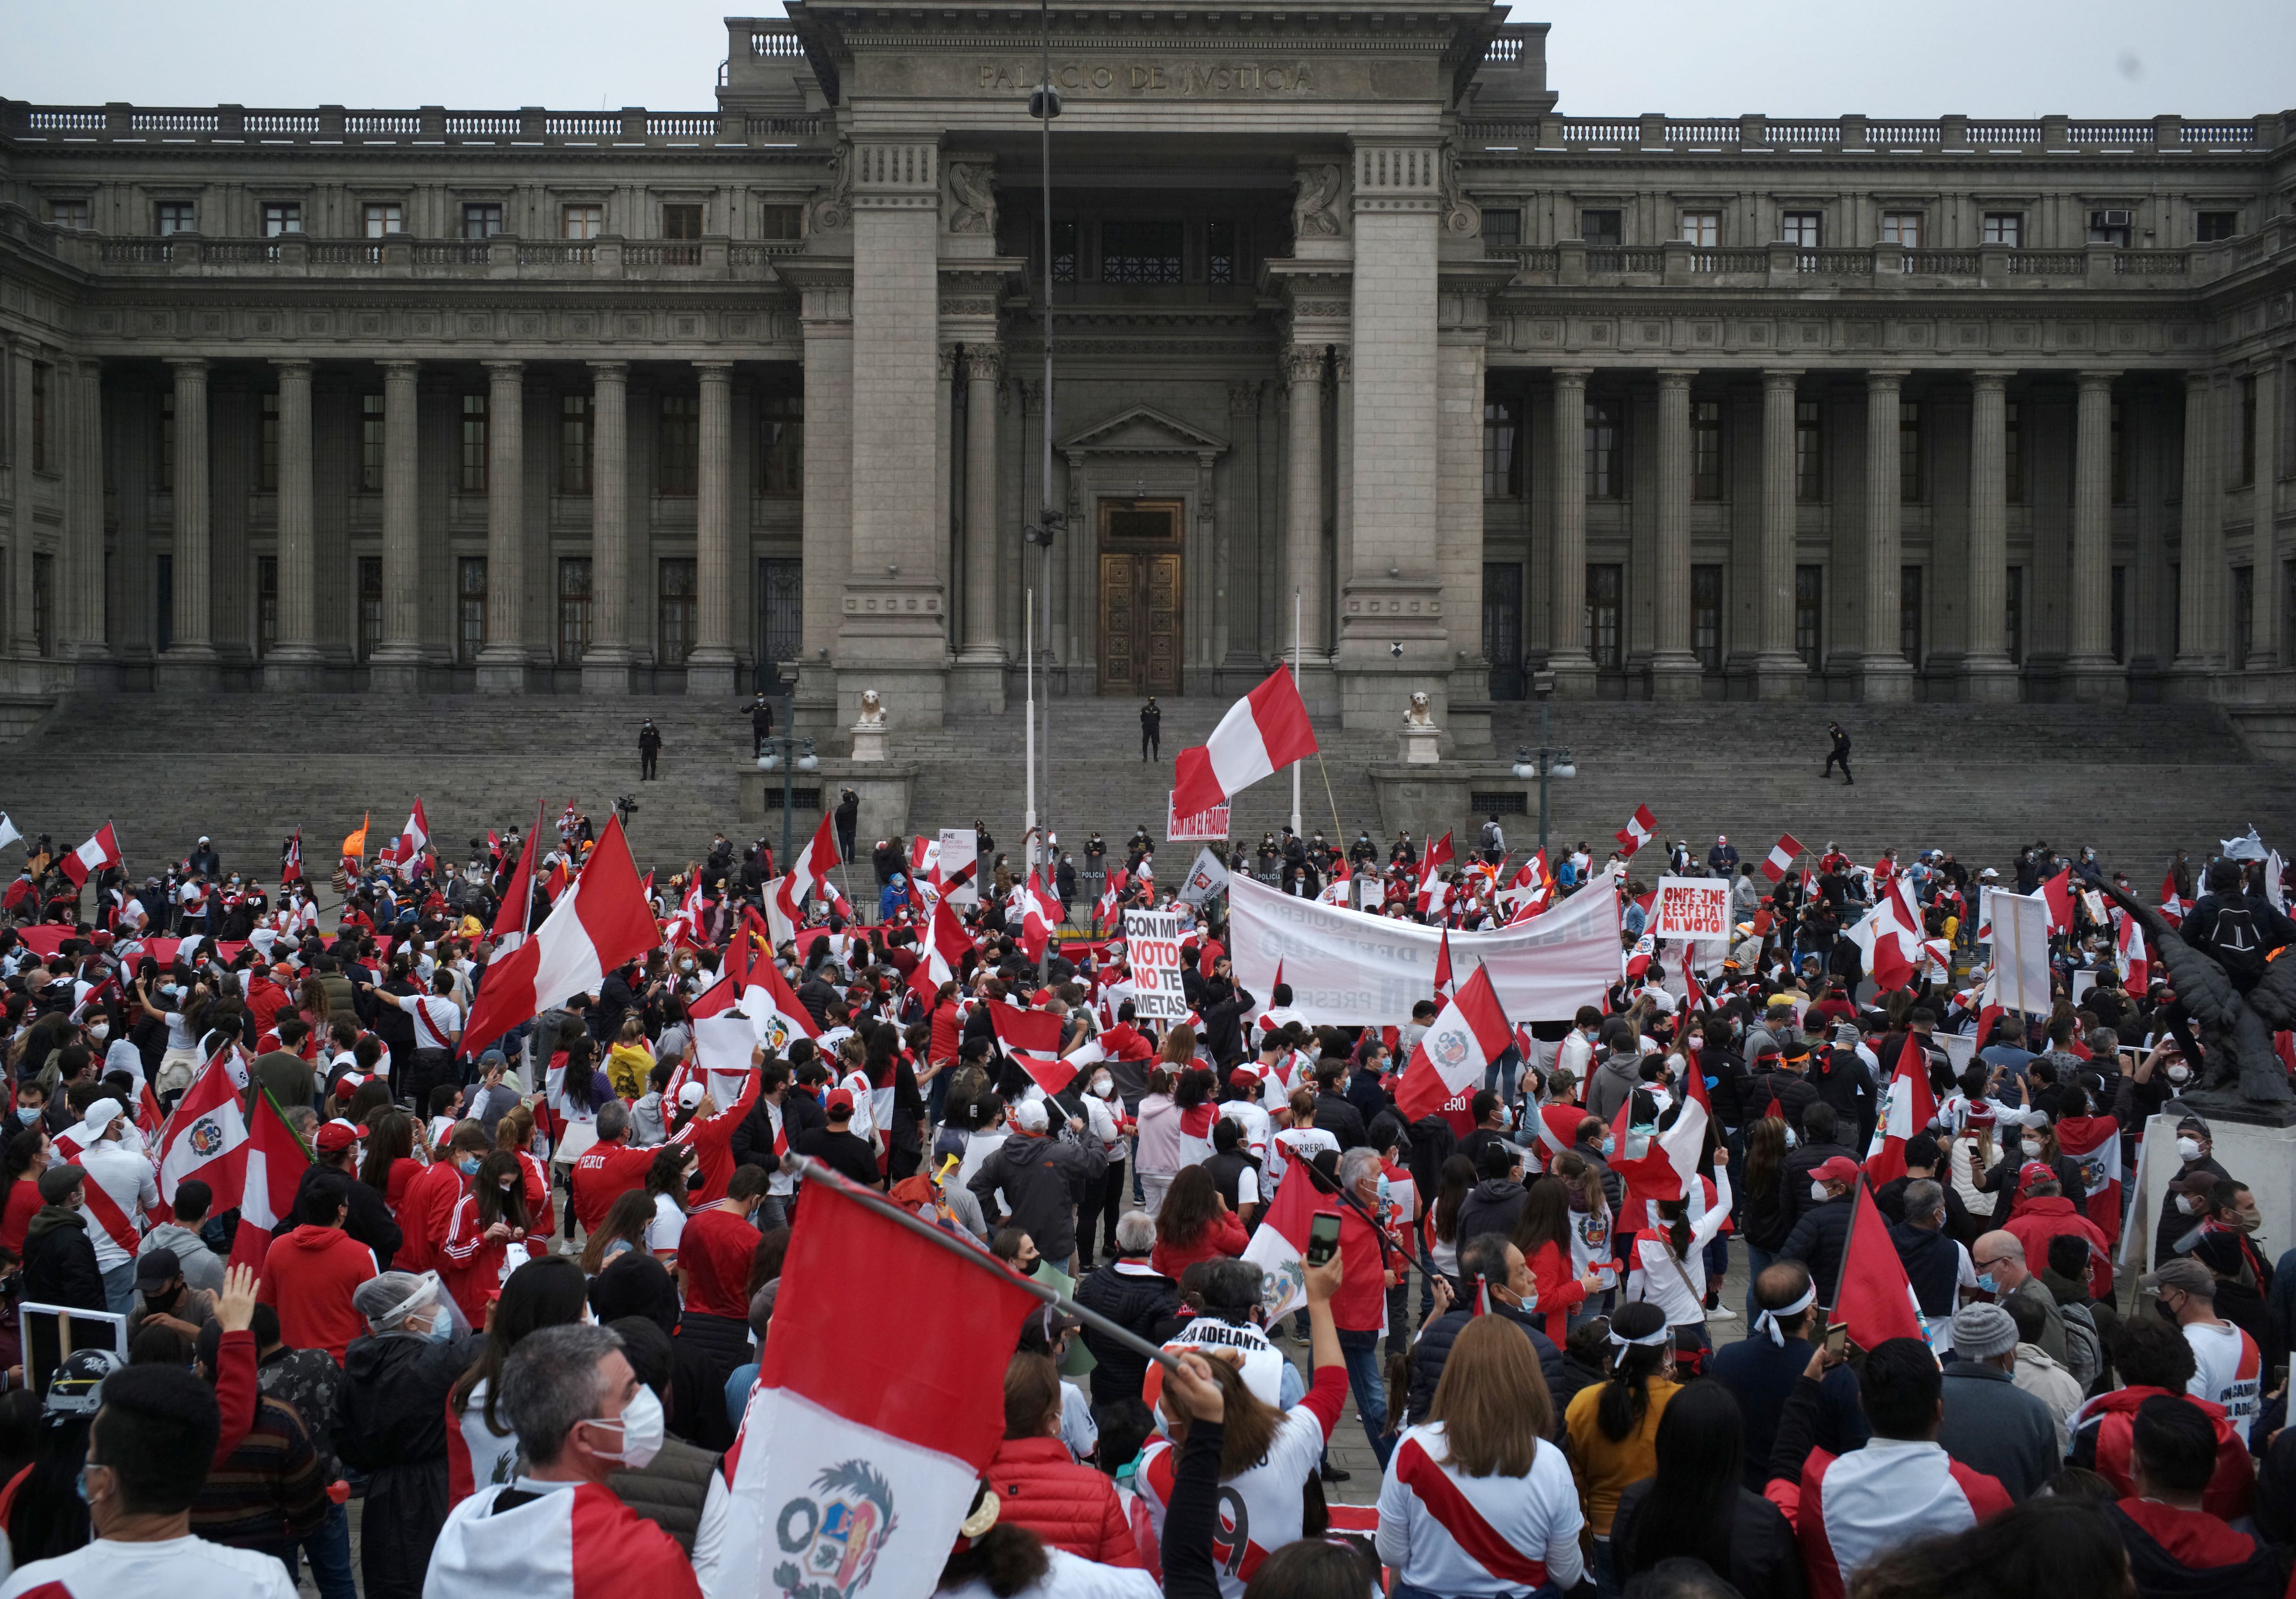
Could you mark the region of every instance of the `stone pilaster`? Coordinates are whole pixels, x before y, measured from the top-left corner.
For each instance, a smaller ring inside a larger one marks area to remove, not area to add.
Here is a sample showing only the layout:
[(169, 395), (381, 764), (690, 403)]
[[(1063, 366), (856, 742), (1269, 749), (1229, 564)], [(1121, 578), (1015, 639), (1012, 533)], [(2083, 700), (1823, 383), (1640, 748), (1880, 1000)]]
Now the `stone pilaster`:
[(1914, 666), (1902, 652), (1900, 631), (1902, 539), (1902, 496), (1900, 447), (1902, 371), (1874, 370), (1866, 376), (1866, 439), (1865, 460), (1866, 541), (1861, 601), (1863, 636), (1857, 672), (1861, 698), (1868, 701), (1906, 701), (1914, 696)]
[(581, 687), (585, 695), (627, 695), (630, 689), (628, 420), (627, 362), (592, 361), (592, 538), (593, 603), (591, 642), (580, 662)]
[(1966, 651), (1961, 665), (1961, 697), (1975, 702), (2008, 702), (2021, 698), (2021, 687), (2018, 668), (2009, 658), (2006, 646), (2007, 488), (2005, 381), (2015, 374), (2004, 371), (1979, 371), (1972, 373), (1967, 558), (1963, 565), (1966, 586)]
[(964, 434), (963, 580), (964, 602), (963, 650), (955, 668), (964, 679), (961, 696), (967, 707), (998, 712), (1004, 709), (1003, 678), (1006, 656), (998, 630), (997, 414), (1004, 353), (994, 344), (967, 348), (964, 353), (965, 416)]
[(2199, 370), (2186, 374), (2183, 417), (2177, 647), (2168, 693), (2175, 699), (2202, 701), (2212, 696), (2211, 680), (2225, 668), (2224, 624), (2227, 601), (2222, 526), (2219, 462), (2214, 447), (2217, 373)]
[(313, 388), (314, 363), (307, 360), (285, 360), (275, 364), (279, 387), (276, 539), (278, 623), (275, 643), (264, 660), (263, 685), (273, 692), (307, 692), (322, 687), (322, 653), (318, 646), (316, 609), (316, 545)]
[(210, 692), (217, 686), (217, 664), (212, 630), (211, 545), (212, 509), (209, 489), (208, 362), (201, 358), (180, 358), (168, 361), (174, 373), (176, 458), (172, 495), (172, 644), (157, 666), (154, 680), (160, 688), (190, 693)]
[(1591, 368), (1556, 368), (1553, 373), (1553, 468), (1550, 477), (1552, 534), (1550, 648), (1546, 668), (1554, 676), (1556, 694), (1565, 697), (1592, 697), (1597, 673), (1586, 633), (1586, 385)]
[(697, 484), (697, 610), (695, 644), (686, 661), (686, 693), (692, 697), (729, 699), (734, 695), (736, 665), (733, 644), (734, 583), (733, 489), (731, 480), (731, 361), (696, 362), (700, 382), (699, 463)]
[(1695, 371), (1662, 369), (1658, 374), (1658, 422), (1656, 448), (1656, 489), (1655, 636), (1650, 672), (1651, 697), (1659, 700), (1697, 699), (1702, 693), (1702, 668), (1692, 647), (1690, 601), (1692, 460), (1690, 390)]
[(1770, 369), (1763, 373), (1761, 518), (1759, 531), (1757, 649), (1750, 674), (1756, 698), (1775, 700), (1807, 698), (1809, 671), (1794, 650), (1794, 594), (1797, 511), (1795, 411), (1799, 370)]
[(2127, 675), (2112, 655), (2111, 615), (2112, 517), (2112, 387), (2117, 373), (2087, 370), (2079, 374), (2074, 457), (2074, 498), (2070, 580), (2070, 648), (2063, 670), (2073, 699), (2117, 704), (2127, 700)]
[(1300, 689), (1313, 712), (1332, 709), (1324, 603), (1326, 580), (1323, 540), (1322, 405), (1324, 352), (1321, 346), (1291, 346), (1283, 357), (1288, 401), (1285, 551), (1286, 578), (1275, 608), (1278, 631), (1268, 642), (1275, 654), (1298, 660)]
[[(524, 535), (523, 365), (515, 359), (484, 362), (489, 378), (487, 415), (488, 585), (486, 642), (477, 660), (476, 686), (481, 693), (523, 693), (526, 689), (527, 652), (524, 641)], [(594, 566), (594, 596), (600, 584)]]
[(62, 589), (65, 647), (78, 687), (103, 689), (118, 687), (118, 671), (106, 628), (106, 575), (104, 555), (104, 488), (102, 362), (89, 357), (73, 364), (70, 417), (69, 480), (63, 545)]
[(419, 452), (419, 361), (396, 360), (381, 363), (384, 376), (382, 514), (383, 627), (381, 643), (368, 661), (370, 688), (378, 693), (413, 693), (420, 689), (423, 657), (420, 601), (421, 526)]

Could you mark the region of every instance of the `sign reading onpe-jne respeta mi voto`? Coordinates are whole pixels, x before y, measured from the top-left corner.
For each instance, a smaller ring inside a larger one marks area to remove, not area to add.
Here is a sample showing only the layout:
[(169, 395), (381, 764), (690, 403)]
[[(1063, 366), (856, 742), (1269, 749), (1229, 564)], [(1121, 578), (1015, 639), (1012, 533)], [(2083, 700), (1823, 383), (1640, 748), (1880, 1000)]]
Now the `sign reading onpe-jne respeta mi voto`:
[(1730, 933), (1730, 885), (1726, 880), (1663, 877), (1659, 880), (1648, 931), (1659, 939), (1726, 939)]

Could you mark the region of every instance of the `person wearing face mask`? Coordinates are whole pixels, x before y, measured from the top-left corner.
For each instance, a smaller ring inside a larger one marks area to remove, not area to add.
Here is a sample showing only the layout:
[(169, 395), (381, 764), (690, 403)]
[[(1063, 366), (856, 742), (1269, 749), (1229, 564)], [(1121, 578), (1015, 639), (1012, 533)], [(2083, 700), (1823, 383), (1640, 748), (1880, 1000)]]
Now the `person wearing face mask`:
[(1843, 1251), (1847, 1242), (1856, 1187), (1863, 1177), (1858, 1165), (1846, 1155), (1834, 1155), (1808, 1173), (1807, 1204), (1778, 1253), (1778, 1259), (1798, 1261), (1808, 1267), (1812, 1280), (1824, 1289), (1838, 1284)]
[(526, 1469), (508, 1484), (487, 1487), (457, 1506), (423, 1552), (429, 1570), (420, 1587), (432, 1599), (469, 1599), (560, 1589), (576, 1562), (575, 1526), (580, 1522), (583, 1549), (600, 1551), (619, 1588), (665, 1599), (701, 1599), (702, 1587), (676, 1538), (624, 1504), (610, 1483), (618, 1473), (643, 1472), (660, 1453), (666, 1431), (661, 1400), (639, 1377), (625, 1353), (621, 1336), (606, 1326), (573, 1325), (542, 1328), (517, 1345), (503, 1365), (503, 1401), (514, 1422)]
[[(2231, 1174), (2213, 1159), (2210, 1130), (2207, 1122), (2197, 1114), (2185, 1114), (2177, 1124), (2174, 1147), (2178, 1164), (2175, 1172), (2167, 1179), (2168, 1192), (2173, 1195), (2189, 1189), (2197, 1177), (2228, 1180)], [(2197, 1206), (2189, 1210), (2172, 1202), (2163, 1202), (2157, 1218), (2152, 1260), (2161, 1262), (2175, 1256), (2177, 1241), (2193, 1229), (2201, 1213)]]
[(409, 1270), (432, 1270), (439, 1265), (441, 1250), (458, 1205), (490, 1144), (476, 1120), (458, 1122), (444, 1142), (441, 1156), (409, 1184), (398, 1212), (404, 1242), (393, 1257), (394, 1266)]
[(366, 1599), (419, 1599), (432, 1546), (448, 1510), (447, 1401), (457, 1378), (481, 1352), (482, 1340), (464, 1324), (438, 1275), (393, 1271), (373, 1277), (357, 1289), (352, 1303), (369, 1330), (349, 1344), (343, 1360), (345, 1380), (335, 1417), (337, 1450), (347, 1465), (368, 1475), (362, 1536), (362, 1591)]
[(1983, 1234), (1970, 1249), (1970, 1262), (1975, 1271), (1977, 1293), (1999, 1303), (2014, 1297), (2025, 1299), (2043, 1312), (2041, 1332), (2034, 1341), (2057, 1365), (2070, 1366), (2071, 1360), (2063, 1320), (2051, 1293), (2030, 1271), (2022, 1242), (2011, 1232), (2001, 1230)]
[(467, 1321), (483, 1326), (487, 1300), (516, 1266), (544, 1252), (547, 1237), (537, 1238), (527, 1206), (524, 1171), (513, 1151), (496, 1149), (483, 1156), (472, 1177), (470, 1191), (460, 1200), (452, 1216), (438, 1269)]

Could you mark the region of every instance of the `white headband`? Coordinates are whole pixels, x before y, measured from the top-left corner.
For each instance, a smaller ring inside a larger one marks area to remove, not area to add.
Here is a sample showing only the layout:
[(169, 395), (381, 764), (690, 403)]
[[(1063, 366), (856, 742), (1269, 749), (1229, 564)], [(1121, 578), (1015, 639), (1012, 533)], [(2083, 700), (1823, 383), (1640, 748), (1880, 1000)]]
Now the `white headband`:
[(1651, 1333), (1630, 1339), (1622, 1336), (1613, 1329), (1609, 1335), (1609, 1342), (1612, 1347), (1622, 1349), (1634, 1346), (1655, 1347), (1669, 1341), (1673, 1336), (1671, 1325), (1662, 1324)]
[(1814, 1283), (1800, 1299), (1791, 1304), (1759, 1313), (1755, 1323), (1756, 1331), (1767, 1333), (1775, 1347), (1782, 1348), (1784, 1341), (1777, 1318), (1793, 1316), (1809, 1308), (1816, 1301)]

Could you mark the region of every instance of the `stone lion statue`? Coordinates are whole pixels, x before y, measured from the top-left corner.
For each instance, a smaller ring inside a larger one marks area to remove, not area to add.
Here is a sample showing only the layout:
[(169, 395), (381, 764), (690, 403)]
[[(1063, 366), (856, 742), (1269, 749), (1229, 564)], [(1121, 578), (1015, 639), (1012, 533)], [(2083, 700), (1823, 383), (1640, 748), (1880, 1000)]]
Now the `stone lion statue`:
[(1428, 693), (1423, 691), (1414, 691), (1410, 697), (1409, 706), (1406, 714), (1406, 724), (1407, 727), (1426, 728), (1434, 726)]
[(882, 727), (885, 723), (885, 713), (882, 701), (876, 690), (864, 690), (861, 696), (858, 726), (865, 727)]

